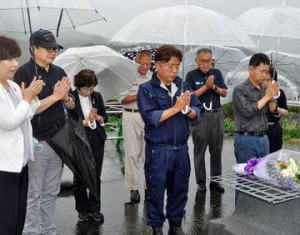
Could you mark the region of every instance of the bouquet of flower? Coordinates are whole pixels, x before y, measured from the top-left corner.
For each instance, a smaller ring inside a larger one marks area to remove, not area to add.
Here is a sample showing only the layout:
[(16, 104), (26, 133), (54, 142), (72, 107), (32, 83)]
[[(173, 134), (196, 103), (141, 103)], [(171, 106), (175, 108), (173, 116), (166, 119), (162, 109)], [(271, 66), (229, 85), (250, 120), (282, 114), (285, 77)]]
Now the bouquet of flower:
[[(297, 152), (283, 149), (276, 152), (270, 154), (262, 158), (252, 158), (248, 160), (246, 164), (243, 164), (244, 174), (247, 174), (250, 179), (252, 173), (258, 178), (264, 181), (285, 187), (291, 187), (300, 188), (300, 152)], [(237, 167), (240, 170), (242, 164), (236, 164), (241, 166), (240, 167), (234, 166), (233, 168), (236, 172)]]

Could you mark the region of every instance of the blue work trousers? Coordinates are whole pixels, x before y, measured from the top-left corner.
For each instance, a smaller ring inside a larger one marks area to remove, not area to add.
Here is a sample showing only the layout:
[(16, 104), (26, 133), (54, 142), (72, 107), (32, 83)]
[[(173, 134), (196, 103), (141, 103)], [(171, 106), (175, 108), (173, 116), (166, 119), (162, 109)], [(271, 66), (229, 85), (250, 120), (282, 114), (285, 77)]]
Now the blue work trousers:
[[(147, 188), (146, 205), (147, 215), (146, 224), (155, 227), (162, 227), (166, 217), (168, 220), (174, 222), (180, 222), (185, 214), (184, 208), (186, 204), (189, 185), (190, 167), (190, 162), (187, 145), (180, 148), (162, 148), (153, 146), (146, 144), (145, 176)], [(167, 188), (167, 195), (166, 216), (164, 214), (164, 195)]]
[(269, 143), (267, 135), (261, 136), (262, 137), (256, 136), (249, 136), (238, 134), (236, 133), (234, 137), (234, 152), (236, 159), (237, 164), (242, 163), (246, 163), (250, 158), (257, 157), (263, 157), (269, 154)]

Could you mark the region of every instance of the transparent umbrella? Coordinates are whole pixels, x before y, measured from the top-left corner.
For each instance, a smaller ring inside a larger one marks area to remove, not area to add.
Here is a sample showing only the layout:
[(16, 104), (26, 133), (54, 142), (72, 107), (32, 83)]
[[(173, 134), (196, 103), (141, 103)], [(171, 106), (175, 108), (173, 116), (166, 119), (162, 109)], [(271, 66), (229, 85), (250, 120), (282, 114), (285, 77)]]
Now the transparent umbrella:
[(0, 31), (13, 32), (22, 32), (26, 34), (41, 28), (56, 31), (56, 35), (58, 35), (60, 29), (68, 29), (73, 28), (93, 22), (106, 19), (100, 15), (94, 7), (90, 0), (1, 0), (0, 11)]
[[(288, 100), (295, 100), (299, 94), (300, 88), (300, 81), (299, 77), (300, 71), (300, 56), (298, 55), (288, 53), (274, 50), (269, 50), (271, 51), (263, 52), (270, 58), (271, 64), (276, 70), (278, 74), (278, 81), (281, 87), (284, 91), (286, 95)], [(248, 76), (248, 70), (247, 70), (249, 62), (251, 56), (245, 58), (239, 63), (234, 71), (227, 74), (225, 81), (228, 84), (236, 85), (246, 80)]]
[[(200, 46), (196, 47), (189, 51), (185, 52), (184, 57), (185, 64), (184, 65), (184, 78), (188, 71), (192, 70), (197, 68), (197, 65), (195, 61), (196, 54), (199, 49), (204, 48), (209, 48), (212, 52), (212, 56), (213, 58), (212, 63), (212, 67), (219, 69), (222, 73), (223, 77), (226, 77), (227, 73), (234, 70), (235, 68), (240, 62), (243, 59), (248, 56), (244, 53), (244, 52), (236, 48), (227, 47), (221, 46), (209, 46), (209, 47), (200, 45), (202, 46)], [(182, 65), (181, 66), (180, 70), (182, 71), (183, 70)]]
[(265, 50), (271, 49), (284, 50), (282, 49), (292, 50), (292, 48), (288, 48), (288, 44), (290, 45), (292, 40), (300, 40), (300, 8), (285, 5), (284, 1), (282, 5), (272, 5), (259, 7), (251, 9), (242, 14), (236, 18), (236, 21), (246, 33), (250, 35), (256, 43), (261, 48)]
[(58, 55), (53, 63), (63, 68), (67, 74), (72, 80), (73, 85), (74, 74), (75, 76), (80, 70), (85, 69), (91, 69), (97, 74), (98, 84), (95, 90), (100, 92), (104, 98), (105, 101), (119, 94), (125, 90), (129, 88), (134, 81), (135, 74), (138, 68), (138, 64), (125, 57), (119, 53), (105, 46), (92, 46), (88, 47), (78, 47), (70, 48), (63, 52), (62, 54)]
[(185, 46), (190, 45), (221, 45), (251, 48), (256, 48), (255, 44), (249, 36), (241, 30), (237, 23), (232, 20), (228, 17), (220, 13), (193, 5), (175, 5), (177, 6), (166, 7), (148, 11), (132, 19), (111, 38), (111, 42), (122, 44), (138, 44), (142, 43), (153, 44), (166, 44), (181, 45)]

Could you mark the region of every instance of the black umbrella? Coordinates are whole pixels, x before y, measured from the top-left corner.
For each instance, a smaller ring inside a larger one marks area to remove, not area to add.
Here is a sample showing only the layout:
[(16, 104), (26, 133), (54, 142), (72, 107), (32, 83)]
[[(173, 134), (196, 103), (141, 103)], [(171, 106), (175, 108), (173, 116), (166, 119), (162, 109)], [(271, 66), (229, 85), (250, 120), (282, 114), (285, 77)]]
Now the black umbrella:
[(47, 142), (55, 151), (61, 158), (64, 163), (69, 167), (71, 171), (79, 177), (95, 198), (99, 198), (97, 191), (96, 172), (95, 167), (95, 163), (93, 157), (91, 148), (87, 139), (86, 134), (84, 128), (82, 124), (82, 119), (76, 122), (72, 119), (68, 119), (65, 124), (57, 134), (49, 140)]
[(148, 50), (151, 54), (151, 60), (150, 71), (154, 72), (155, 70), (155, 62), (154, 64), (155, 53), (157, 48), (152, 47), (148, 45), (144, 45), (146, 46), (139, 46), (132, 48), (124, 48), (119, 51), (122, 55), (130, 59), (130, 60), (134, 60), (136, 58), (136, 54), (140, 51), (144, 50)]

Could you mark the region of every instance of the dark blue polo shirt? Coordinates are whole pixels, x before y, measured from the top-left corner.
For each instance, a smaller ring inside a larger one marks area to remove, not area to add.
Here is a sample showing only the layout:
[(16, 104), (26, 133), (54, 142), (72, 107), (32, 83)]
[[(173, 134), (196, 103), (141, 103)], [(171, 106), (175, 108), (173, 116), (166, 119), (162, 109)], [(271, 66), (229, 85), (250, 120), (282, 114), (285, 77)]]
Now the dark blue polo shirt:
[[(186, 81), (191, 87), (193, 91), (194, 91), (205, 85), (206, 81), (206, 80), (210, 75), (214, 75), (214, 84), (218, 87), (225, 89), (227, 89), (227, 88), (220, 70), (216, 69), (211, 69), (205, 74), (201, 72), (199, 68), (198, 68), (188, 72), (186, 76)], [(209, 89), (200, 96), (198, 97), (201, 103), (205, 103), (207, 108), (209, 106), (210, 102), (211, 100), (212, 102), (212, 109), (216, 109), (221, 107), (220, 99), (220, 95), (211, 89)]]
[[(41, 113), (35, 115), (31, 121), (33, 129), (33, 136), (39, 140), (46, 140), (50, 138), (56, 134), (65, 123), (65, 114), (63, 105), (62, 101), (58, 101), (52, 105), (47, 109)], [(42, 67), (36, 65), (37, 71), (38, 76), (41, 76), (45, 84), (42, 91), (38, 96), (40, 100), (45, 98), (53, 94), (54, 85), (55, 85), (57, 81), (61, 80), (63, 76), (67, 76), (63, 69), (55, 65), (51, 64), (49, 68), (48, 72)], [(19, 68), (16, 73), (14, 77), (14, 81), (20, 85), (23, 81), (25, 84), (25, 86), (28, 86), (36, 75), (35, 68), (35, 64), (32, 58), (31, 60)]]

